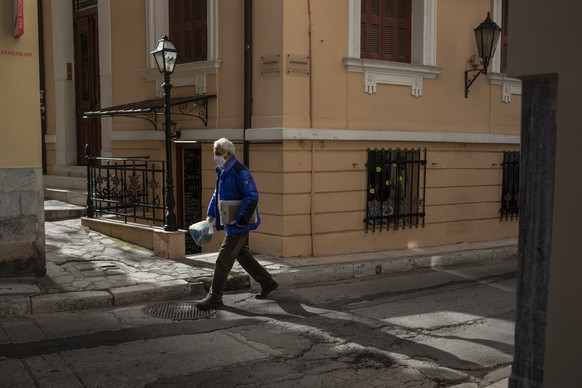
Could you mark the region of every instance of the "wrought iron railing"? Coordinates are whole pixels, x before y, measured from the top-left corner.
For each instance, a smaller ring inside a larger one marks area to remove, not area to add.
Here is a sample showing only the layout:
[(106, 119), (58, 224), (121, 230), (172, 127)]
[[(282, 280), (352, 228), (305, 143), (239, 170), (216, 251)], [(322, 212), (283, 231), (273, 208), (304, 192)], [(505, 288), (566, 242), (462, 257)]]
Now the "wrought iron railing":
[(88, 153), (88, 147), (86, 147), (87, 181), (87, 217), (92, 218), (109, 216), (121, 219), (125, 222), (142, 220), (155, 225), (163, 225), (165, 220), (165, 160), (151, 160), (146, 157), (139, 158), (129, 157), (91, 157)]
[(503, 160), (502, 167), (503, 171), (502, 184), (502, 191), (500, 215), (500, 220), (517, 219), (519, 214), (519, 173), (520, 155), (519, 151), (505, 151), (503, 155)]
[(397, 229), (407, 227), (411, 228), (425, 225), (426, 157), (426, 150), (416, 149), (387, 149), (368, 149), (367, 169), (368, 173), (367, 204), (366, 216), (364, 220), (366, 233), (370, 229)]

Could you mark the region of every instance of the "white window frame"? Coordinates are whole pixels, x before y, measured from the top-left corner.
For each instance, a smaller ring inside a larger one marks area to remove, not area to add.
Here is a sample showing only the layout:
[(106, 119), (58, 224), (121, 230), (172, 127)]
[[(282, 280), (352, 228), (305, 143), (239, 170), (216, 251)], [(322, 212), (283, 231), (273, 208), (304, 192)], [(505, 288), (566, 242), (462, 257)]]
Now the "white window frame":
[[(197, 94), (206, 94), (206, 76), (209, 74), (217, 74), (220, 67), (220, 63), (218, 51), (218, 0), (207, 0), (207, 38), (208, 56), (206, 61), (201, 61), (179, 64), (178, 63), (172, 76), (172, 86), (194, 86)], [(168, 0), (146, 0), (147, 31), (146, 35), (148, 47), (154, 48), (157, 41), (163, 36), (169, 34)], [(157, 95), (162, 95), (161, 83), (162, 77), (158, 70), (154, 60), (152, 56), (148, 54), (147, 60), (148, 68), (141, 71), (141, 75), (148, 80), (156, 80), (156, 91)]]
[[(513, 94), (518, 95), (522, 95), (522, 87), (521, 82), (519, 79), (508, 77), (506, 73), (500, 73), (501, 59), (501, 50), (498, 48), (493, 58), (491, 65), (491, 71), (487, 73), (491, 85), (496, 85), (501, 86), (501, 98), (504, 103), (509, 103)], [(492, 18), (501, 28), (505, 28), (502, 24), (502, 0), (492, 0)]]
[(436, 66), (436, 0), (412, 0), (412, 25), (411, 64), (360, 58), (360, 35), (361, 13), (361, 0), (349, 0), (348, 54), (343, 63), (349, 71), (364, 73), (364, 91), (370, 94), (376, 93), (377, 84), (403, 85), (411, 87), (411, 95), (415, 97), (422, 96), (423, 79), (434, 79), (441, 73), (441, 69)]

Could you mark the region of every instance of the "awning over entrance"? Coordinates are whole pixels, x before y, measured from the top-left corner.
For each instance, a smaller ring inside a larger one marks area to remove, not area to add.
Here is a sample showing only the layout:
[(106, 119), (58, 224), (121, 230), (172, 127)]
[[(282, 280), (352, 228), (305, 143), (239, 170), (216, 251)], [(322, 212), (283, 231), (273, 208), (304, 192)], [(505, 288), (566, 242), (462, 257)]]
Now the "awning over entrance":
[[(83, 118), (116, 117), (128, 117), (148, 120), (153, 126), (156, 131), (158, 128), (158, 116), (164, 116), (165, 99), (161, 98), (128, 103), (101, 109), (97, 111), (89, 111), (83, 113)], [(170, 98), (171, 114), (176, 115), (195, 117), (199, 119), (203, 122), (205, 127), (207, 126), (207, 117), (208, 99), (216, 97), (215, 95), (198, 95), (196, 96)]]

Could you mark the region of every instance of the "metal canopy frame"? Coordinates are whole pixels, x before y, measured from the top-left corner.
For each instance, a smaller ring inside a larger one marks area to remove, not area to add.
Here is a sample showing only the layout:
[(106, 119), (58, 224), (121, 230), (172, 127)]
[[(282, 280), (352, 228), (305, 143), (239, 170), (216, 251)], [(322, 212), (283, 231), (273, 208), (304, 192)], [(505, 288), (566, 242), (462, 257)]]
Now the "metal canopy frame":
[[(88, 111), (83, 113), (83, 118), (118, 117), (127, 117), (143, 119), (151, 123), (156, 131), (158, 128), (158, 117), (164, 115), (164, 108), (165, 106), (164, 99), (151, 99), (119, 105), (101, 109), (97, 111)], [(205, 127), (207, 126), (208, 100), (217, 96), (215, 95), (196, 95), (198, 96), (180, 97), (175, 97), (170, 99), (170, 104), (172, 111), (172, 115), (180, 115), (198, 118), (203, 122)]]

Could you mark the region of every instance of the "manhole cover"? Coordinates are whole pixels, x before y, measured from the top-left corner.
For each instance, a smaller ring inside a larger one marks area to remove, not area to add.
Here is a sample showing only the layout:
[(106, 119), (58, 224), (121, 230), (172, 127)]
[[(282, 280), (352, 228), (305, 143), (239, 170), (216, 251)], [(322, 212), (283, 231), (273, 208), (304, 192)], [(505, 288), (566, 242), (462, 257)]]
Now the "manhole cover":
[(190, 320), (206, 318), (210, 317), (218, 313), (218, 310), (199, 310), (194, 302), (163, 302), (159, 303), (151, 304), (144, 307), (143, 311), (149, 315), (155, 317), (176, 320)]

